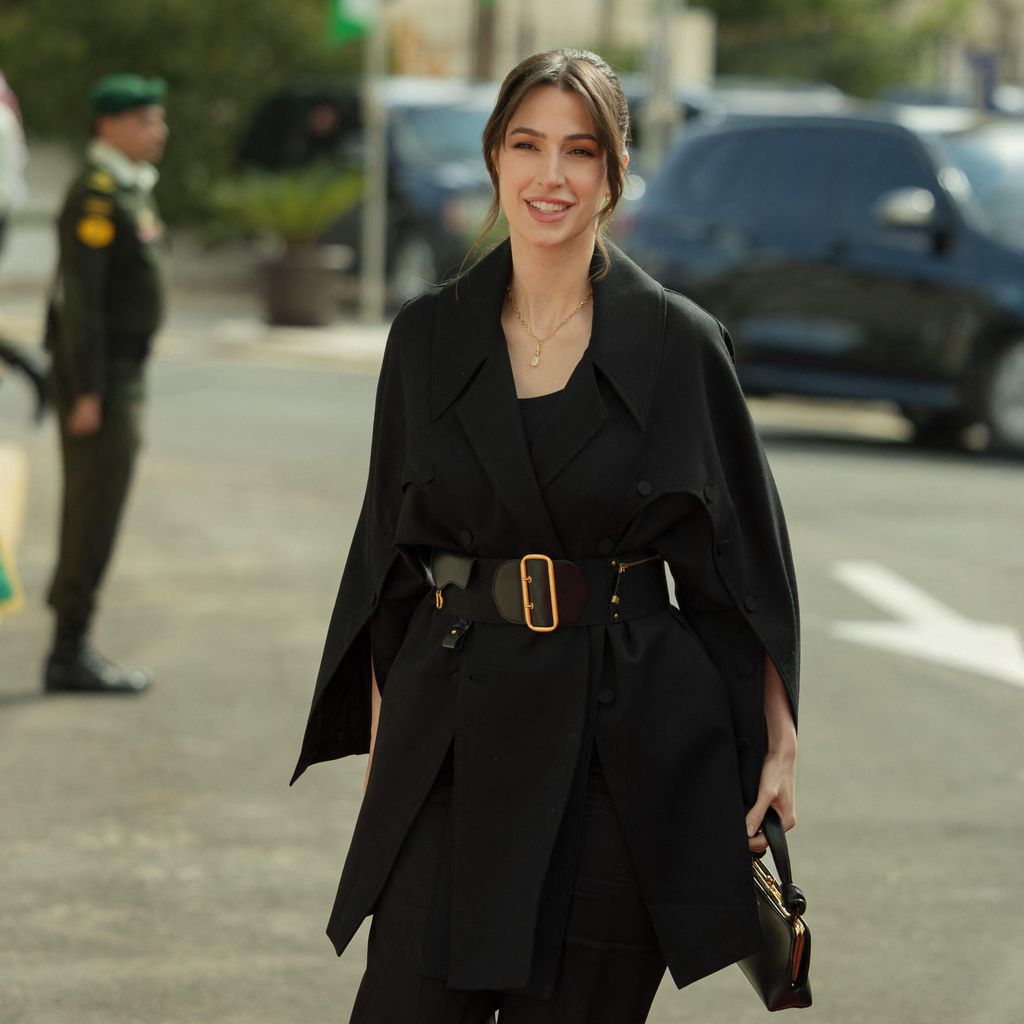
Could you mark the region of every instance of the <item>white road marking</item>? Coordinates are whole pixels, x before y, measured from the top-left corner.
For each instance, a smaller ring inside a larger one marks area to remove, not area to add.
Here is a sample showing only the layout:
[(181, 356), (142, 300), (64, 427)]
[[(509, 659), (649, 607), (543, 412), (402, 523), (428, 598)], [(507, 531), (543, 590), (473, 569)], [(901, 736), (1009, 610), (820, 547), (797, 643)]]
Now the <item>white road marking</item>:
[(840, 638), (941, 664), (957, 667), (1024, 688), (1024, 651), (1019, 634), (1011, 626), (976, 621), (964, 617), (886, 567), (871, 562), (840, 562), (833, 565), (833, 574), (841, 582), (893, 616), (896, 621), (875, 622), (851, 621), (833, 623), (832, 633)]

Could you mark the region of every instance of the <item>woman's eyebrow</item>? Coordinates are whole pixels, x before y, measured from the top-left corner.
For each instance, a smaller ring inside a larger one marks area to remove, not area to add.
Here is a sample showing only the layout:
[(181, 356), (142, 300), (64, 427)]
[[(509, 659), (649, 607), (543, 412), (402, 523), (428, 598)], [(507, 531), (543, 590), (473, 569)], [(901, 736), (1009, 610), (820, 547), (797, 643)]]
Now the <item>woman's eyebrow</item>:
[[(520, 133), (543, 139), (547, 137), (545, 134), (534, 129), (523, 126), (519, 126), (510, 130), (509, 135)], [(569, 141), (588, 140), (598, 144), (598, 139), (593, 135), (589, 133), (576, 133), (565, 136), (563, 141)]]

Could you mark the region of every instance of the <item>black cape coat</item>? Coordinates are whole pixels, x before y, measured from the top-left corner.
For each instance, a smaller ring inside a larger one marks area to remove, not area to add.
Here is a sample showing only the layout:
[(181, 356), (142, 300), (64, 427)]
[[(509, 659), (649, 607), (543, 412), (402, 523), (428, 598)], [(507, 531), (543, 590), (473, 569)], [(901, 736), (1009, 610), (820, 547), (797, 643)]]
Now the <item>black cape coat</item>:
[[(515, 989), (527, 985), (544, 882), (581, 750), (584, 721), (593, 713), (595, 741), (667, 967), (679, 988), (748, 954), (761, 944), (743, 817), (755, 798), (765, 749), (763, 656), (766, 650), (782, 675), (796, 719), (799, 646), (797, 592), (785, 522), (775, 485), (735, 375), (730, 338), (720, 322), (691, 301), (664, 288), (613, 246), (609, 274), (593, 282), (593, 327), (589, 346), (551, 409), (531, 452), (527, 447), (500, 317), (512, 263), (506, 240), (456, 283), (433, 289), (402, 307), (390, 330), (377, 390), (367, 489), (334, 607), (294, 782), (309, 764), (369, 750), (371, 651), (383, 697), (370, 779), (354, 830), (328, 932), (340, 955), (375, 903), (405, 837), (455, 737), (448, 986), (465, 989)], [(538, 634), (512, 624), (474, 623), (458, 650), (441, 647), (456, 616), (436, 607), (416, 556), (430, 546), (461, 550), (483, 557), (516, 558), (529, 551), (578, 561), (655, 550), (668, 562), (679, 606), (639, 618)], [(600, 705), (589, 706), (597, 674), (603, 691)]]

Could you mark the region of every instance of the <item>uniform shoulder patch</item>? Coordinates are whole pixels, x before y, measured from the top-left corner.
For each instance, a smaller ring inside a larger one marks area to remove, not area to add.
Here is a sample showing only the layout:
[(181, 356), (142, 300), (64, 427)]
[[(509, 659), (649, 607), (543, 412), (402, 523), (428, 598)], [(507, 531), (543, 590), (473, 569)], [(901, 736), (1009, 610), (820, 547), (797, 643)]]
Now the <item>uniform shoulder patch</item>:
[(115, 192), (117, 187), (116, 182), (112, 175), (105, 171), (101, 170), (94, 170), (87, 177), (87, 182), (88, 187), (98, 192), (109, 194)]
[(79, 240), (88, 247), (96, 249), (108, 247), (115, 237), (116, 230), (113, 221), (108, 217), (95, 214), (88, 214), (80, 219), (76, 225), (76, 234)]

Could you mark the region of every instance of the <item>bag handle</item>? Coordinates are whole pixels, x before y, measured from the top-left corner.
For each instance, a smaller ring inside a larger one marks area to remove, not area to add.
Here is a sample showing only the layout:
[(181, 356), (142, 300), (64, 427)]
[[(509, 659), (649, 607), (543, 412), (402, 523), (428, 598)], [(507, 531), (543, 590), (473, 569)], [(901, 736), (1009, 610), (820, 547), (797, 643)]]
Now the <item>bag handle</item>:
[(763, 819), (762, 826), (779, 877), (780, 887), (783, 904), (794, 917), (800, 917), (806, 912), (807, 902), (803, 891), (793, 883), (791, 864), (785, 832), (780, 817), (774, 807), (769, 806)]

